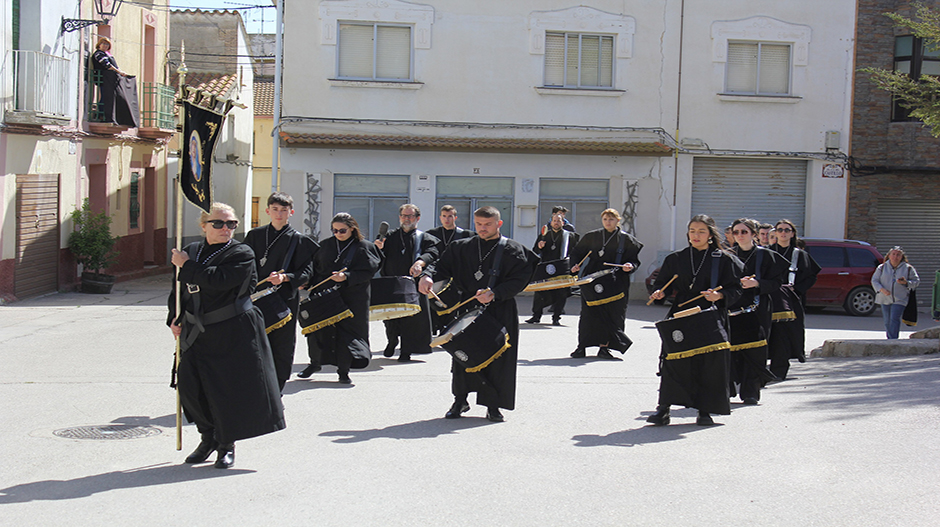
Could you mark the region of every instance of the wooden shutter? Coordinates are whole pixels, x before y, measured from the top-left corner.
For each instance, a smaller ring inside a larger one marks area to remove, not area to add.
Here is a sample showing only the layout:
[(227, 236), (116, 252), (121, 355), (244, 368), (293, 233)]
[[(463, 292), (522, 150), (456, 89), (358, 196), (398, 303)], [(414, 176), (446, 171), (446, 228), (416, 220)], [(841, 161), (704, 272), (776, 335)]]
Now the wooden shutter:
[(373, 39), (374, 25), (349, 24), (339, 24), (339, 42), (338, 77), (345, 78), (373, 79)]
[(753, 94), (757, 92), (757, 81), (758, 45), (749, 43), (729, 43), (726, 70), (726, 92), (731, 93), (742, 93)]
[(892, 246), (900, 245), (904, 250), (910, 263), (917, 271), (922, 282), (918, 287), (918, 300), (920, 305), (929, 305), (931, 291), (935, 278), (935, 272), (940, 270), (940, 235), (940, 199), (888, 198), (879, 198), (877, 202), (877, 224), (874, 244), (884, 257)]
[(545, 63), (544, 86), (564, 86), (565, 82), (565, 38), (564, 34), (556, 33), (546, 33), (545, 52)]
[(58, 266), (60, 242), (58, 209), (59, 205), (59, 174), (38, 175), (16, 175), (16, 254), (14, 270), (14, 294), (19, 298), (25, 298), (51, 292), (58, 290)]
[(760, 48), (760, 66), (759, 89), (758, 93), (780, 95), (789, 94), (790, 46), (783, 44), (773, 44), (761, 43)]
[(388, 80), (411, 80), (411, 28), (399, 26), (378, 26), (376, 30), (376, 78)]

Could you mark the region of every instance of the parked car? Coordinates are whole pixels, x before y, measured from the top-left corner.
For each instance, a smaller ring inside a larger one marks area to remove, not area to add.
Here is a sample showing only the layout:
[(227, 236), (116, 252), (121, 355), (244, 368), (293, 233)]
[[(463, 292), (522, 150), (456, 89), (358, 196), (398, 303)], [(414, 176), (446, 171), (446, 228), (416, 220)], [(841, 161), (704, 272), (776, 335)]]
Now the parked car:
[(804, 238), (806, 249), (818, 264), (822, 268), (813, 287), (807, 292), (806, 305), (812, 307), (841, 306), (849, 314), (855, 316), (867, 316), (876, 310), (875, 293), (871, 286), (871, 278), (877, 266), (885, 260), (876, 248), (865, 242), (853, 240), (843, 240)]
[[(849, 314), (855, 316), (867, 316), (876, 310), (875, 293), (871, 286), (871, 278), (876, 268), (884, 259), (877, 249), (865, 242), (853, 240), (844, 240), (804, 238), (806, 249), (818, 264), (822, 268), (813, 287), (807, 292), (806, 303), (808, 307), (819, 307), (840, 306)], [(646, 279), (646, 287), (649, 294), (653, 293), (653, 283), (661, 270), (657, 267)]]

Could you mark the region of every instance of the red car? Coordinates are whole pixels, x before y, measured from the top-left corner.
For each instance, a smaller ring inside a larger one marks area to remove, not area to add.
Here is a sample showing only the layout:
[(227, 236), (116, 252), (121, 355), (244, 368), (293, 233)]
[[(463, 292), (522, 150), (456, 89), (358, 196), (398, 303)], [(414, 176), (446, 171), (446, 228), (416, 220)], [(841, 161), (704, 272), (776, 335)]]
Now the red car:
[[(813, 287), (807, 293), (806, 304), (810, 307), (840, 306), (849, 314), (855, 316), (866, 316), (875, 311), (875, 293), (871, 286), (871, 278), (877, 266), (885, 260), (882, 256), (872, 245), (862, 241), (803, 238), (809, 253), (822, 268)], [(646, 279), (647, 291), (651, 294), (653, 290), (653, 284), (659, 272), (658, 266)]]
[(855, 316), (867, 316), (876, 310), (875, 293), (871, 286), (871, 278), (877, 266), (885, 260), (876, 248), (865, 242), (850, 240), (842, 240), (803, 238), (807, 250), (813, 258), (822, 268), (813, 287), (807, 292), (806, 305), (812, 307), (841, 306), (849, 314)]

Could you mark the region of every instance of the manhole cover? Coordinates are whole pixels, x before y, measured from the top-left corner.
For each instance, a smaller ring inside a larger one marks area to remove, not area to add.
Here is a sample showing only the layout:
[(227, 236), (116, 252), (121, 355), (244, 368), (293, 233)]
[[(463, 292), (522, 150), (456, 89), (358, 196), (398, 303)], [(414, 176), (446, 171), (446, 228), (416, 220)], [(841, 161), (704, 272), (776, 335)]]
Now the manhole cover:
[(129, 425), (116, 424), (118, 425), (111, 425), (86, 426), (66, 428), (53, 431), (55, 436), (71, 439), (114, 440), (134, 439), (156, 435), (162, 433), (159, 429), (151, 426)]

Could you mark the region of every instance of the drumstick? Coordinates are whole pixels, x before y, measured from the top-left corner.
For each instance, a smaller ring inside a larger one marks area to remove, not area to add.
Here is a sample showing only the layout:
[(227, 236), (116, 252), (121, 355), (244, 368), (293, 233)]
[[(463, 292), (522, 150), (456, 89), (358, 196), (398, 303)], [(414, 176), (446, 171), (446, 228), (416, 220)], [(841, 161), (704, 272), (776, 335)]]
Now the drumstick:
[[(474, 300), (476, 295), (473, 297), (471, 297), (461, 302), (454, 306), (454, 310)], [(490, 291), (489, 287), (481, 292), (484, 293)]]
[[(256, 284), (256, 288), (270, 279), (270, 276), (260, 281)], [(277, 271), (277, 275), (278, 274), (284, 273), (284, 269), (280, 269), (282, 270)]]
[[(659, 291), (662, 291), (668, 287), (674, 280), (678, 278), (678, 274), (675, 274), (666, 284), (659, 289)], [(646, 305), (651, 305), (654, 301), (654, 299), (650, 298)]]
[(604, 264), (603, 265), (615, 267), (621, 267), (621, 268), (626, 264), (621, 264), (609, 262), (604, 262)]
[(434, 298), (443, 309), (447, 309), (448, 308), (447, 304), (442, 301), (438, 295), (433, 292), (434, 291), (429, 289), (428, 294)]
[[(308, 289), (310, 290), (314, 290), (328, 281), (331, 280), (332, 276), (328, 277), (312, 287)], [(345, 267), (340, 270), (336, 272), (338, 273), (346, 272), (347, 268)]]
[[(678, 305), (677, 307), (681, 307), (689, 303), (699, 299), (705, 296), (705, 294), (703, 293), (689, 300)], [(711, 291), (716, 292), (722, 289), (723, 286), (720, 286)]]
[(584, 264), (584, 263), (593, 251), (591, 250), (589, 250), (587, 254), (585, 256), (577, 265), (579, 268), (580, 270), (580, 266)]

